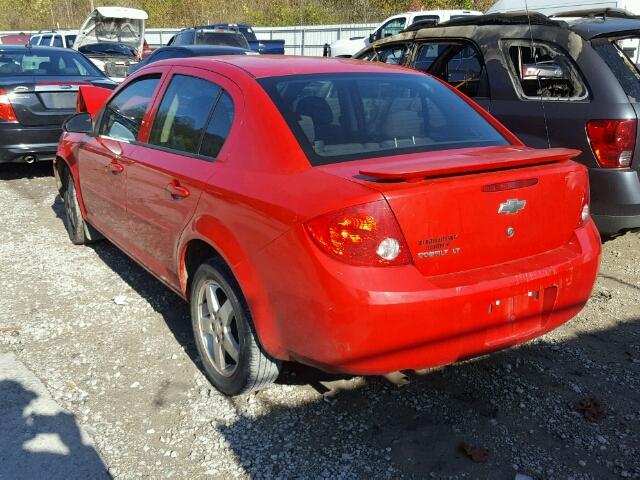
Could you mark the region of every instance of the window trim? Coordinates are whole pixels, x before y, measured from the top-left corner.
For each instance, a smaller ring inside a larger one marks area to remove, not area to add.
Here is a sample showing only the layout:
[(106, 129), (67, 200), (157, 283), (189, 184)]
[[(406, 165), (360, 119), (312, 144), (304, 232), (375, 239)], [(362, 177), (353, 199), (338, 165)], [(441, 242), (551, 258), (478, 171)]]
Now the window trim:
[[(499, 43), (501, 53), (506, 64), (506, 69), (514, 90), (518, 99), (522, 101), (533, 102), (547, 101), (552, 102), (575, 102), (590, 103), (592, 98), (591, 90), (587, 81), (578, 66), (576, 62), (567, 51), (558, 44), (544, 40), (532, 39), (513, 38), (511, 39), (501, 39)], [(558, 97), (549, 97), (537, 96), (533, 97), (525, 95), (518, 73), (509, 53), (509, 49), (513, 46), (524, 46), (528, 47), (543, 46), (557, 51), (567, 59), (569, 67), (574, 75), (578, 78), (584, 88), (585, 92), (583, 96), (566, 98)]]

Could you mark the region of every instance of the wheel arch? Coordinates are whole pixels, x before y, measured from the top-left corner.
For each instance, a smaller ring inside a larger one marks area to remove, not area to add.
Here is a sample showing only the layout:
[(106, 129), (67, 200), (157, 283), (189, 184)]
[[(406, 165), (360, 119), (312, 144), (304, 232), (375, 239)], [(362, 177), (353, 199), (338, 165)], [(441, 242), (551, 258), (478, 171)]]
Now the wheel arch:
[(211, 258), (217, 258), (224, 262), (236, 280), (250, 309), (256, 333), (263, 348), (272, 356), (281, 360), (289, 360), (289, 355), (283, 344), (280, 327), (273, 314), (268, 293), (264, 286), (259, 274), (248, 259), (241, 246), (231, 231), (222, 224), (219, 220), (212, 217), (207, 217), (194, 220), (192, 225), (193, 229), (188, 236), (184, 236), (178, 257), (178, 268), (180, 288), (186, 300), (190, 298), (190, 283), (197, 269), (202, 263)]

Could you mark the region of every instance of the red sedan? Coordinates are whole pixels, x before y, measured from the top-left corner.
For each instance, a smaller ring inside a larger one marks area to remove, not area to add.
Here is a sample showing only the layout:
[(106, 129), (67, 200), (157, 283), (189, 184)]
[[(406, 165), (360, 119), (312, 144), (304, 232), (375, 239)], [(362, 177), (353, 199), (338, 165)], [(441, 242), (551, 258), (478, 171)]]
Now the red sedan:
[(397, 67), (338, 59), (244, 56), (168, 60), (141, 69), (112, 93), (82, 87), (79, 104), (89, 111), (70, 118), (60, 141), (55, 168), (67, 215), (66, 225), (72, 241), (80, 245), (105, 236), (189, 302), (196, 343), (210, 381), (229, 396), (264, 387), (277, 377), (282, 360), (295, 360), (327, 370), (365, 375), (443, 365), (520, 343), (555, 328), (580, 312), (591, 291), (599, 265), (600, 239), (589, 214), (587, 169), (571, 160), (578, 152), (564, 149), (539, 150), (528, 148), (479, 106), (435, 78)]

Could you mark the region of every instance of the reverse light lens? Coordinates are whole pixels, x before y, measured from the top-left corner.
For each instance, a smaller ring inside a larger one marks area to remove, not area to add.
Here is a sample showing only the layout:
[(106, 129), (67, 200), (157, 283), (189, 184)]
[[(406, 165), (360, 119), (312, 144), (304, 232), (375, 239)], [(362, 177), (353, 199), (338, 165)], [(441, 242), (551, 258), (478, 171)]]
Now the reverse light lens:
[(381, 258), (388, 261), (392, 261), (396, 259), (400, 253), (400, 245), (398, 241), (394, 238), (386, 238), (380, 242), (376, 251), (377, 255)]
[(600, 166), (606, 168), (621, 168), (628, 167), (631, 163), (635, 147), (636, 137), (637, 119), (628, 119), (626, 120), (592, 120), (587, 122), (587, 132), (593, 152)]
[(362, 266), (381, 266), (404, 265), (411, 263), (411, 258), (404, 237), (396, 219), (386, 201), (382, 200), (349, 208), (324, 215), (305, 224), (306, 229), (317, 246), (327, 254), (346, 263)]
[(581, 214), (581, 223), (584, 224), (588, 221), (590, 214), (590, 209), (589, 204), (585, 204), (582, 209)]
[(0, 89), (0, 120), (6, 122), (17, 123), (17, 119), (12, 105), (9, 96), (4, 89)]

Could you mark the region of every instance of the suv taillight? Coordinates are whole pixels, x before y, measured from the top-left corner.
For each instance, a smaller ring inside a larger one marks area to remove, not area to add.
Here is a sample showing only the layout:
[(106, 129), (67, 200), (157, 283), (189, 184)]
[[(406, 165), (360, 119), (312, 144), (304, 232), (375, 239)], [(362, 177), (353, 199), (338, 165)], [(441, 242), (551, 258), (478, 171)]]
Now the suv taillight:
[(381, 200), (326, 214), (304, 224), (306, 229), (317, 246), (328, 255), (349, 264), (363, 266), (389, 266), (406, 265), (411, 263), (411, 257), (405, 239), (393, 213), (385, 200)]
[(0, 121), (15, 123), (17, 123), (17, 119), (12, 105), (9, 97), (4, 89), (0, 89)]
[(587, 122), (587, 132), (593, 152), (600, 166), (606, 168), (621, 168), (628, 167), (631, 163), (635, 147), (637, 122), (636, 119), (627, 119), (625, 120), (592, 120)]

